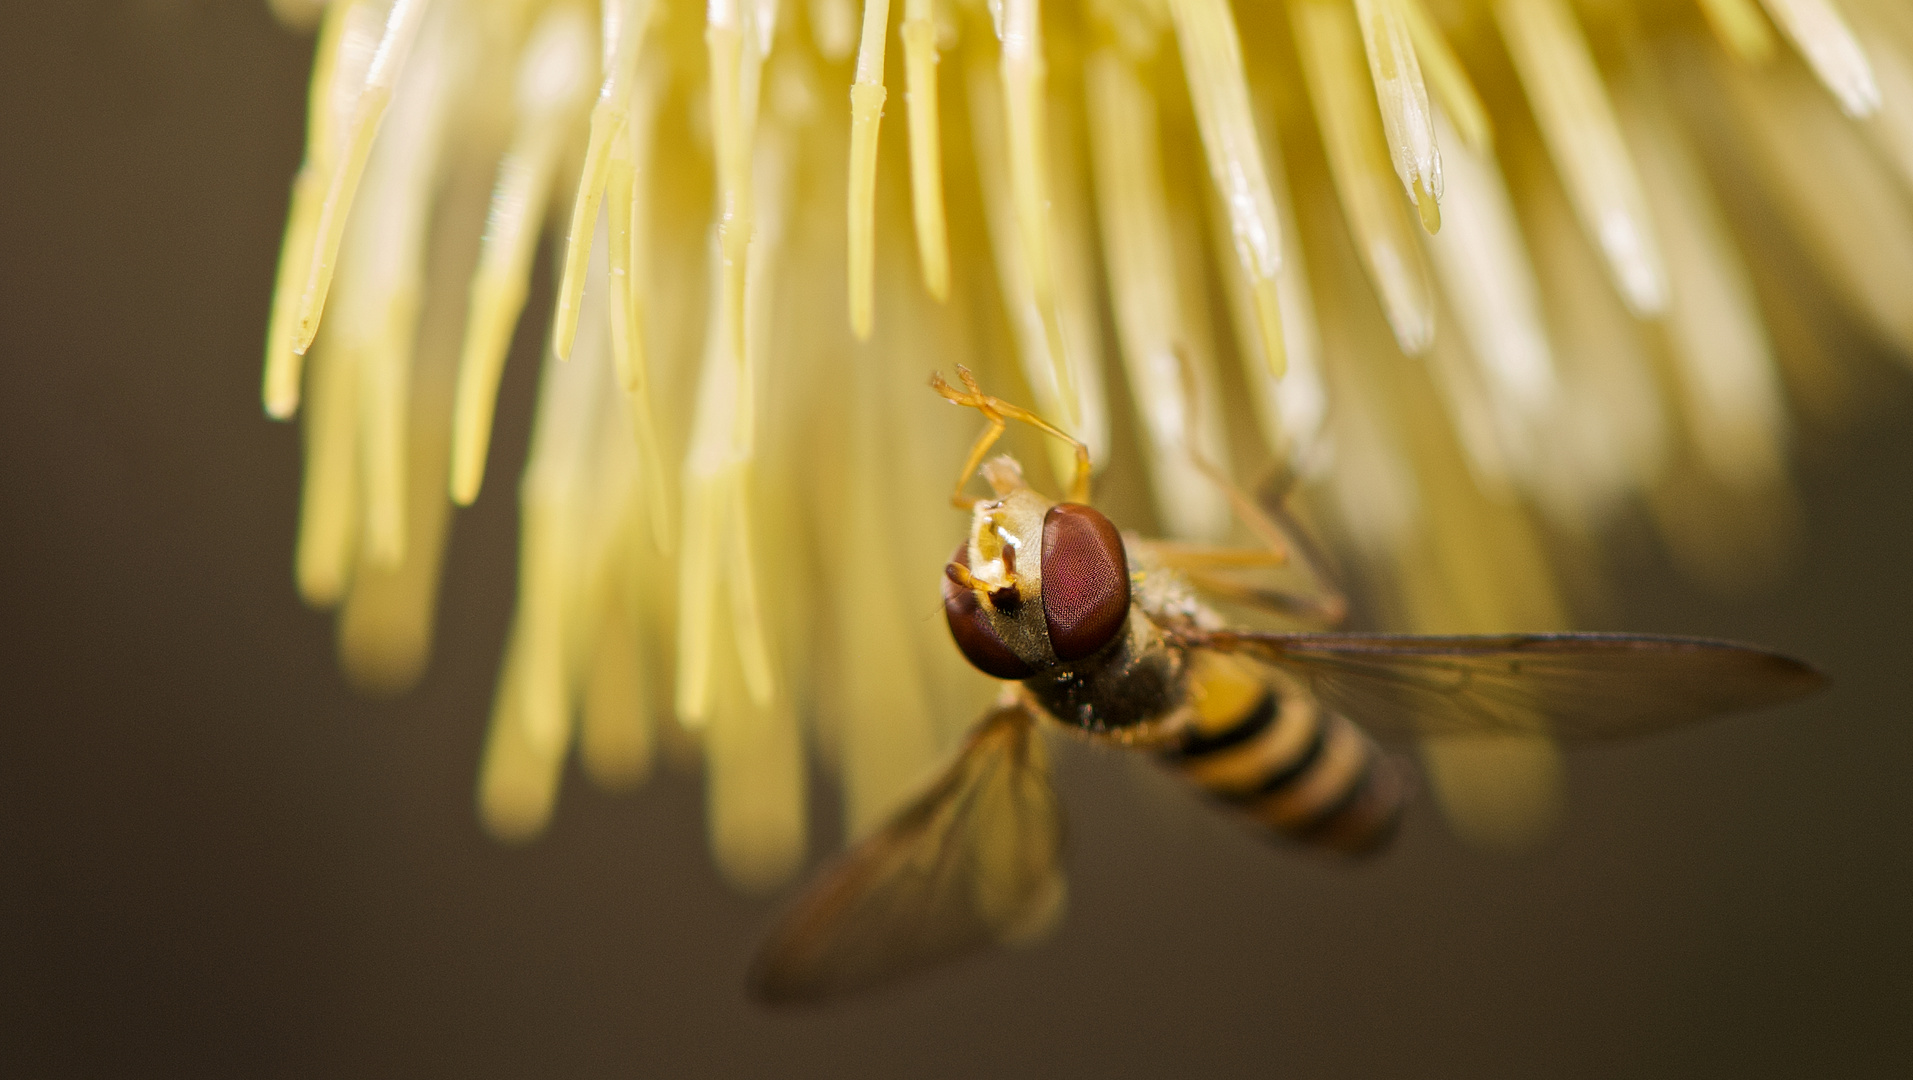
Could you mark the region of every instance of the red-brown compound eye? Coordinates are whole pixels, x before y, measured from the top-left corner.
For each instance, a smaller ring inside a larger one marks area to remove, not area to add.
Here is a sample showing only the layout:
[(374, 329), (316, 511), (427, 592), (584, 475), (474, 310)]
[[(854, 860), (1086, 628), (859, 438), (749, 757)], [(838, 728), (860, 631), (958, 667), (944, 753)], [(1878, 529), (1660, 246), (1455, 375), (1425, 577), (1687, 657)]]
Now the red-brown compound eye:
[(1042, 602), (1052, 647), (1060, 660), (1067, 662), (1083, 659), (1102, 649), (1124, 626), (1130, 606), (1130, 586), (1125, 550), (1119, 533), (1105, 516), (1088, 506), (1064, 503), (1053, 506), (1045, 517), (1041, 558)]
[[(946, 617), (953, 638), (965, 657), (980, 670), (999, 679), (1022, 680), (1034, 674), (1034, 670), (1014, 653), (997, 635), (990, 625), (973, 590), (945, 576), (942, 585)], [(959, 545), (952, 557), (952, 564), (968, 567), (967, 542)]]

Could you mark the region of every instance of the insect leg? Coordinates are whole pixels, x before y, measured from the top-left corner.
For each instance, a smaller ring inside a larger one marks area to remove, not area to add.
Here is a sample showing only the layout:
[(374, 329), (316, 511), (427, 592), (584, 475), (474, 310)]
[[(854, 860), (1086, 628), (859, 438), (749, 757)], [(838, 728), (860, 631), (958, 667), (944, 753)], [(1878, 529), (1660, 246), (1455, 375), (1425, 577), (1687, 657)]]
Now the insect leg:
[[(1293, 473), (1285, 469), (1279, 474), (1277, 494), (1266, 503), (1241, 489), (1223, 468), (1207, 458), (1191, 436), (1185, 444), (1191, 463), (1224, 494), (1237, 518), (1267, 547), (1267, 561), (1252, 561), (1241, 550), (1156, 543), (1152, 550), (1164, 564), (1186, 571), (1207, 590), (1286, 615), (1295, 615), (1337, 626), (1346, 615), (1347, 599), (1324, 571), (1305, 533), (1280, 506), (1293, 483)], [(1292, 562), (1308, 577), (1316, 597), (1249, 586), (1223, 579), (1205, 571), (1284, 565)], [(1175, 349), (1185, 386), (1185, 400), (1189, 403), (1184, 430), (1194, 432), (1197, 419), (1194, 411), (1195, 389), (1193, 362), (1185, 346), (1178, 344)]]
[(1226, 471), (1207, 457), (1193, 438), (1199, 419), (1195, 412), (1196, 390), (1195, 371), (1192, 357), (1184, 344), (1178, 342), (1174, 348), (1184, 386), (1186, 411), (1184, 422), (1186, 437), (1185, 450), (1194, 466), (1222, 492), (1237, 517), (1272, 551), (1283, 553), (1284, 562), (1293, 545), (1280, 524), (1250, 495), (1238, 487)]
[(1066, 499), (1078, 503), (1088, 503), (1092, 465), (1087, 445), (1030, 411), (1000, 398), (983, 393), (972, 372), (958, 364), (958, 375), (965, 388), (962, 392), (951, 386), (934, 372), (929, 383), (940, 396), (958, 405), (977, 409), (988, 419), (990, 426), (975, 444), (965, 465), (953, 502), (958, 508), (969, 509), (977, 500), (963, 495), (961, 490), (971, 474), (980, 466), (984, 456), (1002, 434), (1008, 420), (1017, 420), (1028, 424), (1047, 434), (1070, 444), (1074, 448), (1075, 468)]
[[(964, 489), (981, 464), (989, 450), (1005, 431), (1006, 423), (1002, 418), (986, 411), (985, 415), (988, 419), (988, 426), (974, 444), (961, 470), (952, 495), (952, 504), (959, 509), (970, 510), (980, 499), (964, 494)], [(939, 385), (939, 393), (944, 388)]]

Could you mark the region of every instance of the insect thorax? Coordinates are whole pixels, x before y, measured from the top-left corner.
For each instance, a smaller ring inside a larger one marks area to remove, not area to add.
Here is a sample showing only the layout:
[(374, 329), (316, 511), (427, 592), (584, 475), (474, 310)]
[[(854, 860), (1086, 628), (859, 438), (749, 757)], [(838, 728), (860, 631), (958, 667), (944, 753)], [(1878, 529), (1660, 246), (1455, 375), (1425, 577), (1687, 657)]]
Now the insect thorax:
[(1091, 732), (1115, 736), (1125, 741), (1152, 742), (1174, 727), (1185, 697), (1183, 651), (1167, 642), (1150, 617), (1133, 605), (1124, 631), (1099, 653), (1076, 663), (1063, 665), (1025, 680), (1022, 684), (1056, 720)]

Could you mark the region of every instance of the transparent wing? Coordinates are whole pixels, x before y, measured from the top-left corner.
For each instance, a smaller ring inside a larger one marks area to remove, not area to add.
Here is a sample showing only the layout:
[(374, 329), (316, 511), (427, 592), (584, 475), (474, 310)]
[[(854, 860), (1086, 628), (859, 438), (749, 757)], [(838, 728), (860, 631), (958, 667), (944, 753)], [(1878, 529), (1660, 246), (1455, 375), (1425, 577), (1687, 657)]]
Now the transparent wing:
[(1324, 705), (1353, 719), (1377, 735), (1397, 737), (1481, 733), (1545, 734), (1570, 739), (1610, 739), (1647, 733), (1727, 713), (1762, 707), (1804, 695), (1824, 685), (1824, 676), (1801, 661), (1750, 646), (1702, 639), (1622, 634), (1573, 633), (1484, 636), (1435, 636), (1321, 633), (1271, 634), (1225, 632), (1194, 635), (1194, 643), (1226, 651), (1251, 654), (1297, 673)]
[(1021, 704), (997, 707), (977, 725), (956, 761), (931, 787), (880, 830), (819, 875), (777, 925), (753, 963), (752, 993), (769, 1003), (812, 1001), (868, 988), (922, 968), (989, 946), (1041, 933), (1061, 910), (1063, 883), (1058, 864), (1062, 842), (1060, 813), (1040, 741), (1033, 734), (1034, 718)]

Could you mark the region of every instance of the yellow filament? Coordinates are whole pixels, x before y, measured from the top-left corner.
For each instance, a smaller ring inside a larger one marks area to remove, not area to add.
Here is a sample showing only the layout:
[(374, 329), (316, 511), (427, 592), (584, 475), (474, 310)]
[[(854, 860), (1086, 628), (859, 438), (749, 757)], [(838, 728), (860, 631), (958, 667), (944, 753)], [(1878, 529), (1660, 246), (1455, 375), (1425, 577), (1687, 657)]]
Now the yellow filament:
[(653, 83), (641, 111), (626, 127), (625, 138), (619, 140), (607, 172), (609, 264), (612, 309), (610, 329), (615, 375), (624, 393), (640, 455), (652, 540), (658, 552), (668, 554), (674, 550), (675, 532), (664, 465), (664, 454), (652, 402), (649, 353), (646, 347), (645, 282), (640, 269), (650, 249), (648, 202), (649, 170), (637, 164), (640, 158), (648, 165), (651, 154), (650, 120), (657, 101)]
[(1424, 227), (1431, 234), (1439, 229), (1438, 201), (1442, 194), (1442, 175), (1433, 114), (1408, 25), (1400, 7), (1401, 0), (1356, 0), (1355, 6), (1392, 164), (1410, 198), (1417, 204)]
[(1278, 379), (1285, 377), (1288, 367), (1288, 360), (1282, 311), (1281, 290), (1277, 279), (1262, 279), (1251, 283), (1256, 326), (1260, 333), (1262, 349), (1269, 375)]
[(572, 537), (568, 536), (563, 517), (566, 492), (547, 489), (535, 475), (528, 475), (523, 500), (518, 620), (524, 631), (517, 644), (522, 651), (520, 719), (528, 746), (543, 756), (561, 751), (570, 715), (566, 679), (565, 588)]
[(511, 147), (501, 163), (477, 267), (471, 282), (466, 334), (460, 362), (454, 414), (450, 491), (453, 501), (464, 506), (475, 500), (483, 480), (498, 387), (513, 331), (525, 301), (532, 256), (568, 130), (586, 95), (581, 75), (590, 45), (589, 25), (575, 6), (553, 7), (534, 28), (519, 61), (516, 86), (518, 117)]
[(525, 301), (532, 256), (560, 146), (549, 130), (537, 125), (520, 131), (502, 164), (478, 264), (471, 282), (467, 325), (459, 369), (454, 418), (450, 494), (455, 504), (468, 505), (475, 500), (483, 481), (498, 387), (513, 331)]
[[(1202, 475), (1191, 458), (1190, 443), (1198, 443), (1205, 458), (1219, 461), (1221, 424), (1213, 394), (1213, 379), (1205, 362), (1191, 355), (1197, 385), (1188, 386), (1176, 352), (1189, 337), (1180, 302), (1177, 259), (1162, 175), (1155, 100), (1130, 64), (1112, 48), (1094, 50), (1084, 66), (1091, 124), (1095, 190), (1113, 313), (1129, 382), (1149, 439), (1152, 492), (1168, 533), (1184, 539), (1220, 539), (1232, 520), (1220, 491)], [(1198, 390), (1196, 403), (1188, 401), (1189, 390)]]
[[(1447, 154), (1449, 227), (1429, 244), (1433, 265), (1479, 372), (1492, 419), (1487, 421), (1501, 450), (1525, 461), (1555, 404), (1556, 375), (1541, 302), (1541, 294), (1508, 190), (1493, 157), (1456, 145)], [(1472, 459), (1481, 460), (1478, 439), (1465, 439)], [(1481, 426), (1458, 424), (1466, 435)]]
[(1373, 98), (1354, 15), (1344, 4), (1304, 0), (1290, 7), (1306, 79), (1337, 192), (1364, 265), (1402, 352), (1417, 356), (1431, 344), (1435, 331), (1434, 297), (1414, 229), (1400, 195), (1373, 106)]
[(329, 608), (337, 604), (344, 593), (359, 533), (359, 477), (356, 456), (358, 442), (357, 375), (351, 355), (323, 348), (313, 359), (311, 398), (305, 419), (305, 471), (296, 555), (296, 575), (301, 597), (313, 607)]
[(585, 329), (571, 363), (549, 360), (544, 368), (529, 460), (520, 487), (521, 523), (517, 657), (516, 711), (525, 746), (538, 755), (562, 754), (569, 741), (571, 726), (610, 592), (606, 583), (630, 549), (623, 540), (633, 500), (634, 450), (630, 436), (619, 428), (623, 409), (616, 399), (606, 337), (606, 257), (589, 263)]
[[(298, 410), (303, 350), (297, 349), (297, 318), (306, 287), (315, 236), (328, 185), (336, 138), (333, 108), (345, 44), (351, 34), (350, 19), (363, 15), (354, 4), (342, 2), (329, 5), (320, 28), (309, 92), (308, 128), (305, 158), (295, 180), (277, 269), (268, 331), (262, 394), (266, 411), (273, 419), (289, 419)], [(362, 73), (348, 71), (345, 78), (362, 77)]]
[(889, 0), (865, 0), (862, 34), (856, 69), (856, 80), (851, 89), (852, 111), (848, 190), (849, 316), (853, 332), (860, 340), (869, 338), (872, 324), (872, 287), (874, 268), (874, 226), (877, 155), (881, 115), (887, 92), (882, 83)]
[(633, 620), (617, 602), (606, 603), (581, 702), (580, 758), (594, 781), (606, 789), (627, 789), (641, 783), (649, 773), (654, 753), (654, 734), (645, 695), (645, 672)]
[[(1225, 215), (1218, 210), (1208, 214), (1216, 263), (1221, 269), (1231, 318), (1237, 337), (1244, 378), (1256, 403), (1256, 418), (1266, 447), (1304, 476), (1316, 469), (1325, 458), (1317, 452), (1322, 443), (1327, 399), (1321, 360), (1322, 346), (1308, 274), (1279, 145), (1264, 139), (1271, 195), (1281, 226), (1283, 248), (1282, 267), (1275, 280), (1280, 309), (1287, 314), (1281, 325), (1288, 365), (1280, 381), (1272, 375), (1261, 351), (1258, 299), (1239, 263), (1223, 256), (1234, 249)], [(1199, 251), (1186, 250), (1182, 258), (1193, 264)], [(1187, 276), (1200, 279), (1199, 265), (1191, 265)]]
[(524, 647), (525, 627), (515, 622), (501, 670), (499, 687), (495, 696), (490, 727), (481, 766), (477, 796), (480, 817), (493, 837), (502, 841), (523, 842), (538, 836), (549, 822), (564, 758), (564, 746), (536, 746), (529, 740), (523, 715)]
[(563, 273), (554, 310), (553, 350), (560, 359), (569, 358), (576, 335), (578, 316), (592, 239), (614, 146), (623, 138), (629, 115), (629, 109), (638, 56), (651, 12), (650, 0), (605, 0), (603, 7), (604, 73), (598, 101), (592, 109), (586, 154), (570, 222)]
[(408, 56), (428, 6), (425, 0), (393, 0), (382, 36), (366, 75), (366, 82), (351, 111), (343, 144), (343, 154), (332, 167), (315, 231), (310, 264), (301, 300), (294, 342), (294, 352), (305, 353), (315, 337), (325, 303), (344, 230), (373, 141), (389, 103), (393, 88)]
[(834, 62), (841, 61), (848, 57), (857, 43), (856, 14), (851, 0), (809, 0), (806, 10), (811, 39), (825, 59)]
[(726, 470), (725, 498), (729, 504), (723, 525), (727, 546), (725, 575), (731, 602), (732, 635), (749, 701), (756, 710), (770, 710), (776, 697), (764, 596), (757, 583), (752, 505), (757, 435), (756, 404), (758, 378), (766, 345), (762, 332), (772, 307), (771, 266), (782, 239), (789, 189), (787, 174), (792, 154), (788, 118), (780, 112), (754, 161), (760, 189), (773, 193), (761, 210), (762, 235), (750, 254), (745, 279), (747, 306), (744, 338), (739, 353), (744, 363), (734, 388), (729, 437), (735, 464)]
[[(1052, 422), (1069, 413), (1053, 373), (1060, 365), (1073, 371), (1069, 386), (1084, 389), (1077, 412), (1083, 417), (1071, 434), (1089, 446), (1092, 462), (1106, 460), (1108, 449), (1107, 429), (1100, 394), (1094, 347), (1058, 359), (1056, 351), (1062, 323), (1054, 303), (1046, 314), (1034, 298), (1025, 248), (1019, 239), (1015, 196), (1006, 175), (1011, 171), (1007, 163), (1000, 81), (973, 60), (968, 80), (972, 142), (989, 239), (1004, 307), (1009, 315), (1022, 372), (1036, 399), (1036, 412)], [(1072, 450), (1059, 441), (1047, 440), (1054, 475), (1060, 479), (1074, 475)], [(1087, 301), (1072, 305), (1071, 329), (1086, 337), (1095, 333), (1093, 321), (1081, 316), (1094, 311)], [(1088, 281), (1073, 278), (1070, 284), (1087, 289)], [(1070, 270), (1080, 270), (1077, 259), (1070, 261)]]
[(678, 642), (679, 656), (676, 711), (681, 724), (691, 730), (702, 730), (712, 716), (713, 670), (717, 660), (718, 592), (721, 585), (728, 594), (730, 622), (736, 655), (750, 700), (758, 708), (770, 707), (776, 695), (760, 592), (757, 587), (748, 534), (748, 470), (739, 462), (707, 475), (687, 477), (683, 544), (681, 550)]
[[(907, 798), (937, 758), (921, 661), (911, 647), (907, 608), (884, 598), (909, 579), (900, 576), (897, 546), (883, 545), (870, 548), (855, 560), (834, 559), (824, 562), (825, 587), (836, 622), (837, 660), (835, 688), (842, 697), (840, 708), (846, 833), (855, 839), (871, 833)], [(879, 432), (886, 426), (882, 397), (867, 385), (852, 397), (852, 428), (841, 511), (842, 525), (847, 535), (869, 535), (869, 529), (883, 530), (889, 517)], [(872, 373), (852, 371), (851, 377), (869, 379)]]
[(1767, 62), (1772, 56), (1775, 49), (1774, 37), (1755, 0), (1697, 0), (1716, 36), (1727, 49), (1744, 62), (1757, 65)]
[(1551, 157), (1585, 231), (1604, 256), (1617, 289), (1635, 316), (1659, 315), (1665, 305), (1668, 285), (1658, 242), (1633, 161), (1623, 141), (1598, 68), (1573, 14), (1562, 0), (1501, 0), (1496, 9), (1501, 31)]
[[(361, 555), (339, 618), (338, 643), (342, 666), (354, 685), (371, 693), (392, 694), (411, 688), (422, 673), (430, 653), (439, 575), (450, 508), (441, 487), (449, 454), (450, 380), (458, 324), (441, 310), (437, 318), (428, 320), (421, 332), (407, 431), (404, 558), (396, 565), (384, 566)], [(435, 282), (433, 300), (444, 301), (448, 290)]]
[(1868, 117), (1878, 111), (1881, 103), (1880, 91), (1865, 51), (1847, 24), (1834, 0), (1763, 0), (1768, 13), (1805, 59), (1816, 75), (1838, 101), (1843, 112), (1856, 119)]
[(908, 0), (900, 33), (905, 52), (913, 214), (920, 262), (926, 288), (939, 302), (949, 297), (949, 260), (944, 212), (938, 120), (937, 49), (932, 0)]
[(1862, 1), (1850, 11), (1855, 31), (1864, 41), (1880, 92), (1881, 106), (1862, 126), (1897, 173), (1904, 188), (1913, 195), (1913, 10), (1895, 0), (1876, 0), (1870, 3)]
[(1004, 144), (1017, 240), (1029, 292), (1043, 328), (1058, 418), (1065, 429), (1075, 429), (1083, 418), (1056, 298), (1050, 219), (1051, 193), (1047, 156), (1046, 68), (1041, 38), (1040, 0), (1002, 0), (1000, 71), (1004, 120)]
[(1187, 81), (1212, 179), (1226, 208), (1238, 258), (1253, 290), (1262, 347), (1272, 375), (1280, 378), (1286, 365), (1276, 278), (1281, 268), (1281, 225), (1274, 209), (1249, 99), (1235, 23), (1226, 0), (1170, 0)]
[(315, 336), (330, 286), (345, 225), (377, 131), (390, 98), (390, 88), (368, 87), (360, 98), (350, 125), (342, 159), (329, 176), (324, 199), (319, 211), (294, 338), (294, 352), (305, 353)]
[(374, 564), (388, 568), (398, 567), (406, 551), (408, 416), (413, 337), (417, 326), (418, 301), (416, 287), (403, 287), (383, 298), (388, 308), (372, 339), (360, 354), (360, 387), (365, 425), (362, 463), (365, 479), (367, 553)]
[[(742, 500), (752, 439), (750, 343), (746, 336), (746, 250), (732, 250), (723, 232), (732, 222), (721, 225), (700, 381), (690, 451), (683, 465), (683, 536), (679, 548), (676, 714), (683, 728), (703, 731), (711, 721), (719, 623), (719, 591), (728, 576), (734, 610), (755, 597), (739, 597), (737, 545), (729, 530), (743, 527), (734, 512)], [(742, 213), (738, 203), (748, 195), (741, 131), (727, 165), (725, 153), (719, 155), (727, 219)], [(714, 86), (735, 85), (742, 44), (736, 31), (712, 25), (706, 31), (713, 59), (730, 65), (731, 71), (713, 73)], [(737, 93), (729, 93), (731, 101), (713, 106), (716, 113), (732, 110), (732, 121), (739, 121)], [(726, 141), (725, 123), (719, 123), (720, 146)]]
[[(767, 264), (774, 248), (779, 218), (775, 204), (766, 215), (766, 240), (750, 252), (749, 267), (733, 267), (725, 255), (715, 269), (721, 281), (740, 276), (739, 288), (751, 308), (733, 320), (732, 301), (720, 287), (713, 307), (690, 452), (684, 466), (684, 520), (680, 564), (677, 712), (681, 724), (694, 731), (707, 726), (712, 715), (719, 587), (728, 590), (732, 638), (750, 699), (758, 709), (770, 707), (776, 695), (769, 648), (750, 545), (748, 504), (754, 439), (755, 355), (763, 345), (750, 328), (768, 308)], [(772, 139), (760, 161), (774, 181), (783, 162), (782, 139)], [(744, 335), (732, 339), (734, 326)]]
[(764, 706), (738, 698), (733, 680), (724, 680), (725, 693), (720, 694), (705, 736), (707, 828), (713, 859), (731, 885), (749, 892), (763, 892), (786, 882), (802, 865), (805, 848), (805, 777), (804, 746), (794, 711), (787, 701)]
[(1083, 143), (1075, 128), (1075, 115), (1063, 112), (1052, 132), (1049, 176), (1057, 196), (1050, 216), (1054, 257), (1056, 325), (1070, 348), (1064, 356), (1070, 375), (1069, 386), (1074, 394), (1076, 424), (1073, 434), (1089, 447), (1092, 463), (1099, 468), (1108, 462), (1110, 447), (1109, 421), (1103, 374), (1100, 311), (1094, 261), (1093, 215), (1087, 195), (1088, 181), (1077, 148)]
[[(1336, 362), (1322, 365), (1333, 407), (1324, 420), (1334, 447), (1334, 467), (1323, 475), (1340, 519), (1346, 523), (1355, 552), (1384, 565), (1423, 532), (1424, 500), (1410, 460), (1411, 448), (1403, 446), (1404, 431), (1379, 398), (1393, 384), (1392, 377), (1400, 364), (1394, 339), (1372, 315), (1371, 289), (1359, 264), (1359, 256), (1342, 237), (1346, 233), (1327, 222), (1309, 221), (1310, 240), (1323, 242), (1310, 250), (1322, 290), (1318, 308), (1324, 356), (1336, 356)], [(1304, 201), (1329, 197), (1328, 188), (1318, 185), (1305, 189)]]
[(1441, 215), (1437, 197), (1419, 176), (1415, 181), (1412, 193), (1417, 209), (1419, 219), (1426, 232), (1432, 235), (1439, 232), (1441, 225)]
[[(1528, 455), (1532, 455), (1534, 438), (1530, 418), (1511, 411), (1489, 396), (1493, 384), (1473, 362), (1469, 346), (1453, 335), (1439, 335), (1425, 359), (1476, 484), (1492, 498), (1507, 500), (1513, 496), (1515, 481), (1528, 479)], [(1457, 176), (1453, 188), (1461, 186)]]
[(715, 643), (719, 562), (714, 545), (719, 543), (716, 497), (709, 480), (695, 482), (686, 477), (683, 512), (684, 541), (679, 550), (678, 622), (676, 644), (678, 654), (675, 711), (680, 724), (688, 730), (702, 730), (709, 718)]
[[(1493, 140), (1492, 123), (1462, 63), (1420, 0), (1397, 0), (1428, 86), (1445, 110), (1462, 139), (1476, 152), (1489, 153)], [(1751, 0), (1726, 0), (1743, 3)]]
[(744, 362), (745, 277), (753, 231), (752, 210), (751, 158), (761, 57), (738, 20), (733, 4), (712, 4), (706, 38), (711, 71), (711, 101), (721, 199), (718, 233), (720, 252), (719, 310), (723, 323), (722, 341), (734, 366), (741, 368)]
[(298, 411), (303, 355), (295, 349), (296, 316), (310, 262), (311, 247), (324, 195), (323, 179), (318, 170), (309, 165), (302, 168), (294, 182), (289, 213), (281, 249), (267, 337), (267, 353), (262, 390), (265, 411), (274, 419), (290, 419)]
[[(1841, 122), (1822, 94), (1802, 79), (1774, 71), (1758, 77), (1733, 71), (1724, 73), (1741, 132), (1753, 150), (1754, 163), (1769, 181), (1822, 270), (1839, 283), (1838, 294), (1864, 314), (1905, 356), (1913, 354), (1913, 214), (1900, 190), (1852, 126)], [(1837, 187), (1825, 181), (1831, 175), (1842, 179)]]
[(610, 146), (622, 138), (628, 118), (625, 102), (602, 99), (592, 109), (589, 139), (580, 182), (570, 221), (563, 271), (554, 312), (552, 348), (559, 360), (569, 359), (577, 331), (577, 323), (591, 243), (610, 165)]
[(1667, 458), (1668, 423), (1654, 381), (1645, 324), (1629, 317), (1623, 299), (1606, 285), (1607, 268), (1577, 220), (1553, 171), (1526, 169), (1515, 190), (1548, 318), (1560, 386), (1553, 417), (1528, 472), (1530, 496), (1548, 517), (1572, 535), (1585, 535), (1611, 515), (1627, 495), (1649, 488), (1659, 476)]
[(729, 341), (742, 343), (742, 284), (749, 225), (748, 188), (748, 145), (743, 128), (740, 79), (743, 71), (743, 35), (737, 28), (713, 23), (707, 28), (706, 37), (710, 71), (710, 98), (721, 201), (718, 226), (722, 328)]
[(420, 41), (363, 175), (360, 193), (340, 251), (351, 272), (334, 291), (331, 303), (332, 347), (352, 352), (358, 372), (366, 565), (395, 571), (404, 559), (407, 537), (411, 399), (428, 228), (441, 175), (440, 146), (453, 69), (460, 67), (456, 37), (437, 33)]
[(872, 328), (872, 284), (874, 272), (874, 211), (879, 122), (886, 91), (883, 86), (857, 83), (851, 89), (853, 121), (851, 136), (849, 183), (847, 190), (849, 221), (849, 317), (853, 333), (861, 340), (868, 339)]
[(1693, 152), (1660, 102), (1665, 98), (1646, 70), (1640, 69), (1616, 101), (1641, 165), (1644, 185), (1661, 227), (1674, 288), (1665, 325), (1681, 386), (1680, 406), (1700, 459), (1714, 476), (1744, 490), (1759, 490), (1783, 475), (1786, 429), (1784, 397), (1753, 289)]
[(757, 585), (751, 548), (751, 517), (749, 511), (748, 472), (740, 467), (730, 475), (726, 494), (731, 505), (725, 527), (728, 538), (727, 576), (735, 641), (744, 680), (751, 702), (759, 708), (767, 708), (772, 702), (775, 690), (760, 592)]

